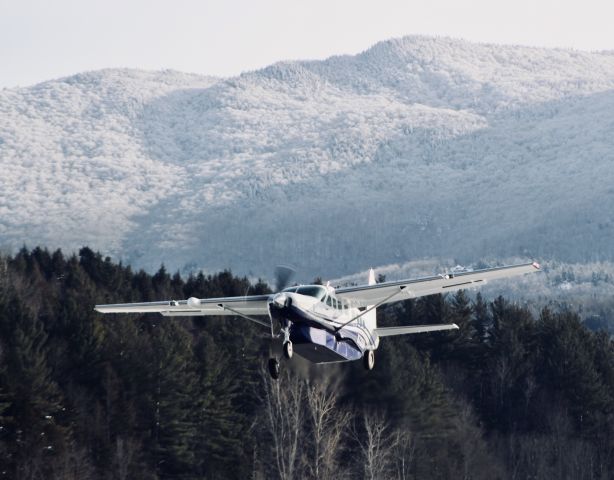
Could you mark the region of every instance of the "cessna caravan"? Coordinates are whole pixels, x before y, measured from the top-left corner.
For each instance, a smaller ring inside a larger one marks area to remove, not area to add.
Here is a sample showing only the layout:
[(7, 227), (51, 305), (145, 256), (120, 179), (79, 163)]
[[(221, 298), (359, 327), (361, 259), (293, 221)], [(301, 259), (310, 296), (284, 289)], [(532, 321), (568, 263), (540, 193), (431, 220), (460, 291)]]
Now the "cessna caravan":
[[(484, 285), (488, 281), (540, 271), (538, 262), (470, 271), (455, 272), (423, 278), (376, 283), (374, 270), (370, 270), (367, 285), (334, 288), (329, 285), (301, 285), (278, 289), (277, 293), (266, 295), (229, 297), (201, 299), (193, 297), (186, 300), (172, 300), (156, 302), (96, 305), (95, 310), (102, 313), (159, 313), (164, 316), (237, 316), (256, 323), (270, 330), (272, 342), (281, 342), (284, 357), (289, 360), (296, 354), (314, 363), (326, 363), (362, 360), (367, 370), (373, 370), (375, 362), (375, 352), (382, 337), (397, 335), (458, 329), (457, 324), (444, 324), (378, 327), (376, 319), (376, 309), (384, 304)], [(280, 373), (280, 362), (274, 355), (267, 364), (272, 378), (278, 378)], [(290, 276), (284, 272), (285, 278), (282, 283), (286, 283)]]

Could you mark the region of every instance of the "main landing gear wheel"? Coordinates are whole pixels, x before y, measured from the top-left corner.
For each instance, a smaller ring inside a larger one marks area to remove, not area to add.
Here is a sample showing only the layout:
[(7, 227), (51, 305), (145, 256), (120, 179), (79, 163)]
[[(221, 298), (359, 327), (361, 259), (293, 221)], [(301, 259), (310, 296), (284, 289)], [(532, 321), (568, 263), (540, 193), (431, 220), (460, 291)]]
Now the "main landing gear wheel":
[(276, 380), (279, 378), (280, 374), (280, 365), (279, 361), (275, 358), (270, 358), (268, 362), (268, 369), (270, 374), (272, 378)]
[(288, 341), (284, 343), (283, 347), (283, 351), (284, 355), (287, 359), (291, 359), (293, 355), (293, 346), (291, 341)]
[(365, 369), (369, 371), (373, 369), (374, 368), (375, 360), (374, 351), (372, 350), (367, 350), (363, 356), (363, 362)]

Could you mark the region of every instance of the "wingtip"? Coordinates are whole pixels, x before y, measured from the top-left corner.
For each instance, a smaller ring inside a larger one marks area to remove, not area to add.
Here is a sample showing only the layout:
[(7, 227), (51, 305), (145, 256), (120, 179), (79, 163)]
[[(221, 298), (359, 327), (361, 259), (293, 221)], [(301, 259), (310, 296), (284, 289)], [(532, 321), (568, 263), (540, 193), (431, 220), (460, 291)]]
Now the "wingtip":
[(538, 262), (534, 261), (532, 264), (533, 267), (538, 270), (541, 270), (541, 266)]
[(459, 329), (459, 326), (456, 324), (454, 323), (452, 324), (454, 329)]

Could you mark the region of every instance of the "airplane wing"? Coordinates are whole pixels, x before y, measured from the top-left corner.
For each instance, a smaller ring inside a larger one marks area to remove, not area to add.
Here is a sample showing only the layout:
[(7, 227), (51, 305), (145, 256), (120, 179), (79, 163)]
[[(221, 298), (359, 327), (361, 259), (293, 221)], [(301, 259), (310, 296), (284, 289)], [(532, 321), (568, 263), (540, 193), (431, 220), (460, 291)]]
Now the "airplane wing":
[(249, 316), (268, 315), (268, 309), (269, 295), (258, 295), (256, 296), (224, 297), (218, 298), (200, 299), (192, 297), (186, 300), (177, 300), (137, 303), (112, 304), (104, 305), (96, 305), (95, 310), (101, 313), (159, 313), (165, 316), (213, 316), (230, 315)]
[(364, 307), (372, 305), (378, 305), (440, 293), (444, 293), (483, 285), (489, 281), (539, 271), (540, 267), (537, 262), (456, 273), (449, 273), (430, 277), (389, 282), (377, 284), (339, 288), (335, 291), (337, 297), (348, 301), (353, 307)]
[(399, 335), (406, 334), (411, 334), (445, 330), (458, 329), (459, 327), (455, 324), (435, 324), (431, 325), (400, 326), (390, 327), (375, 328), (375, 333), (380, 337)]

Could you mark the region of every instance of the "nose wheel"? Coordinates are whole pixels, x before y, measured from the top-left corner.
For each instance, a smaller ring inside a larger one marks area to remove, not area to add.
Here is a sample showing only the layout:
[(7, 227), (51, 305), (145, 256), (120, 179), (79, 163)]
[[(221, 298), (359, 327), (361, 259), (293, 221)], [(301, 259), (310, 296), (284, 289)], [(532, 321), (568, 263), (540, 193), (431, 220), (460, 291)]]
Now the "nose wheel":
[(280, 374), (280, 365), (279, 361), (275, 358), (270, 358), (268, 362), (268, 369), (270, 374), (272, 378), (276, 380), (279, 378)]
[[(271, 357), (268, 361), (268, 370), (272, 378), (276, 380), (279, 378), (281, 368), (279, 360), (275, 357)], [(286, 341), (283, 345), (283, 356), (288, 360), (293, 357), (293, 346), (291, 341)]]
[(273, 340), (272, 338), (270, 353), (271, 356), (268, 361), (268, 370), (272, 378), (276, 380), (279, 378), (280, 374), (279, 349), (280, 343), (282, 347), (283, 357), (289, 360), (293, 357), (293, 345), (290, 339), (290, 322), (284, 319), (280, 320), (281, 327), (279, 333), (277, 334), (272, 333)]
[(283, 351), (284, 355), (287, 359), (291, 359), (293, 355), (293, 346), (291, 341), (286, 341), (283, 345)]

